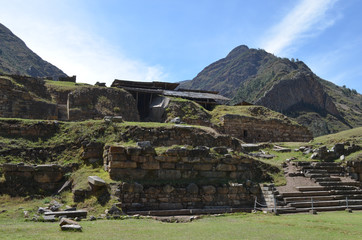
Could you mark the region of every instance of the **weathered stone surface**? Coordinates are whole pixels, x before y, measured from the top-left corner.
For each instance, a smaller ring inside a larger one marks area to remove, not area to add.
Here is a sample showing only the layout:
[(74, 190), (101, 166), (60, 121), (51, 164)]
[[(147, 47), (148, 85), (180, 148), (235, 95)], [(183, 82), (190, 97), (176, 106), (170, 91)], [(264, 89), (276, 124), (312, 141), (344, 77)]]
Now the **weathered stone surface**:
[(215, 187), (211, 185), (206, 185), (208, 186), (203, 186), (202, 189), (205, 194), (212, 194), (216, 193), (216, 189)]
[(61, 230), (66, 231), (82, 231), (82, 227), (79, 225), (72, 224), (68, 225), (63, 225), (61, 226)]
[(227, 164), (219, 164), (216, 166), (216, 170), (219, 171), (235, 171), (236, 169), (237, 168), (233, 165)]
[(161, 169), (158, 173), (158, 177), (161, 179), (180, 179), (181, 177), (181, 171), (177, 170), (167, 170)]
[(137, 146), (141, 148), (151, 148), (152, 146), (150, 141), (143, 141), (141, 142), (137, 142)]
[(80, 224), (76, 221), (72, 220), (68, 218), (63, 218), (65, 217), (61, 218), (59, 224), (60, 226), (67, 225), (78, 225)]
[(35, 172), (34, 175), (34, 180), (39, 183), (44, 183), (57, 182), (61, 180), (63, 176), (64, 175), (60, 172)]
[(45, 212), (44, 215), (52, 215), (59, 216), (72, 217), (76, 217), (85, 218), (87, 215), (87, 211), (85, 210), (78, 210), (76, 211), (66, 211), (50, 212)]
[(194, 183), (192, 183), (188, 185), (186, 189), (188, 193), (193, 194), (197, 194), (199, 191), (199, 187)]
[(101, 178), (97, 176), (88, 176), (88, 182), (92, 185), (102, 187), (100, 186), (105, 186), (106, 184), (106, 182)]
[(151, 170), (156, 170), (160, 169), (160, 165), (159, 162), (146, 162), (144, 163), (143, 163), (141, 167), (142, 169)]
[(112, 205), (112, 206), (108, 211), (109, 214), (112, 215), (121, 215), (122, 213), (122, 212), (116, 205)]

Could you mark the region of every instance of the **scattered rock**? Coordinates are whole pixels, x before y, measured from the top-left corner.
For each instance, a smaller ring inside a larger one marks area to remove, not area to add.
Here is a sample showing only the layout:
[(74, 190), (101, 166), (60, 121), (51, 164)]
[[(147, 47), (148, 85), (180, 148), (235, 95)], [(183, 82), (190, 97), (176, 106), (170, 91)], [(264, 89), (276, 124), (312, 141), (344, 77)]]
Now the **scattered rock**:
[(121, 215), (122, 213), (122, 212), (116, 205), (112, 205), (112, 207), (108, 210), (108, 214), (113, 215)]
[(50, 210), (54, 212), (59, 210), (61, 208), (62, 204), (58, 203), (58, 202), (54, 200), (50, 202)]
[(92, 215), (89, 217), (90, 222), (91, 221), (95, 221), (96, 219), (96, 217)]
[(91, 185), (101, 187), (101, 186), (105, 186), (106, 184), (106, 182), (104, 180), (97, 176), (88, 176), (88, 181)]
[(56, 215), (45, 215), (47, 216), (43, 216), (43, 221), (46, 222), (55, 222), (56, 221), (55, 216)]
[(152, 146), (150, 141), (140, 141), (142, 142), (137, 142), (137, 146), (144, 149), (147, 148), (151, 148)]
[(67, 225), (78, 225), (80, 224), (76, 221), (72, 220), (68, 218), (62, 218), (59, 223), (60, 226)]
[(181, 123), (181, 118), (180, 117), (176, 117), (172, 119), (171, 120), (170, 122), (172, 123), (179, 124)]
[(61, 226), (61, 230), (66, 231), (82, 231), (82, 227), (79, 225), (72, 224), (70, 225), (63, 225)]
[(29, 211), (23, 211), (24, 215), (24, 218), (29, 218)]

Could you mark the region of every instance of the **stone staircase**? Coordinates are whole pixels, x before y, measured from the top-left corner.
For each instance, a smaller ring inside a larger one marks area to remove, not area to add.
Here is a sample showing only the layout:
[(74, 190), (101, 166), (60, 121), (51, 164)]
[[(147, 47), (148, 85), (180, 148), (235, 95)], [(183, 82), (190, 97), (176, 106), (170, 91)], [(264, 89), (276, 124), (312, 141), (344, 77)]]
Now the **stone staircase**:
[(277, 208), (278, 213), (287, 213), (308, 212), (312, 209), (316, 211), (333, 211), (349, 209), (354, 210), (362, 210), (362, 194), (361, 183), (345, 176), (344, 168), (337, 163), (331, 162), (294, 162), (297, 172), (289, 175), (296, 176), (303, 176), (312, 180), (317, 185), (309, 186), (294, 186), (295, 191), (280, 192), (276, 191), (274, 195), (277, 201)]

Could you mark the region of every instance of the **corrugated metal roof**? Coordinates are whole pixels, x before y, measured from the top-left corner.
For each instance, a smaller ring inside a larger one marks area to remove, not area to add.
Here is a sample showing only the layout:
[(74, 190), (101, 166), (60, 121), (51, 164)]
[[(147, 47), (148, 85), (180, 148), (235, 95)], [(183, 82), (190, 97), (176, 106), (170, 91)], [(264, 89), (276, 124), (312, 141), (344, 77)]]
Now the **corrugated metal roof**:
[(210, 99), (215, 100), (226, 101), (230, 100), (230, 99), (218, 94), (206, 93), (191, 92), (185, 91), (174, 91), (164, 90), (163, 93), (163, 95), (167, 96), (180, 97), (196, 99)]

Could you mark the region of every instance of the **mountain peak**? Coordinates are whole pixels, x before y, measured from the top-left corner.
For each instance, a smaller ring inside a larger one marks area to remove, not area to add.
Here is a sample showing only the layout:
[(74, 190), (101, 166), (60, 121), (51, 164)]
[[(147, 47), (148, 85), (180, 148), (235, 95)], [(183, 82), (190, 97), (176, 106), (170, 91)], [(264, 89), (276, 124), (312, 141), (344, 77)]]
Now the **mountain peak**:
[[(265, 106), (293, 117), (301, 124), (308, 125), (315, 135), (320, 135), (350, 128), (352, 126), (358, 126), (362, 125), (361, 118), (362, 107), (361, 100), (361, 95), (357, 94), (349, 99), (344, 99), (349, 96), (343, 96), (343, 91), (333, 84), (322, 80), (312, 72), (308, 66), (301, 61), (297, 60), (277, 57), (263, 50), (248, 48), (245, 44), (235, 48), (225, 57), (211, 64), (202, 70), (193, 80), (181, 83), (181, 88), (200, 89), (204, 89), (214, 91), (218, 91), (223, 95), (232, 99), (232, 103), (238, 103), (244, 100), (246, 101)], [(348, 113), (344, 113), (346, 108), (350, 109)], [(354, 103), (347, 107), (346, 103)], [(329, 94), (333, 94), (332, 98)], [(347, 121), (344, 117), (348, 117)]]
[(0, 23), (0, 43), (1, 41), (0, 50), (0, 71), (9, 74), (27, 75), (33, 77), (52, 77), (53, 79), (57, 79), (62, 76), (67, 76), (63, 71), (46, 61), (45, 61), (26, 46), (26, 44), (6, 27)]

